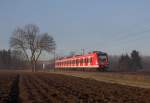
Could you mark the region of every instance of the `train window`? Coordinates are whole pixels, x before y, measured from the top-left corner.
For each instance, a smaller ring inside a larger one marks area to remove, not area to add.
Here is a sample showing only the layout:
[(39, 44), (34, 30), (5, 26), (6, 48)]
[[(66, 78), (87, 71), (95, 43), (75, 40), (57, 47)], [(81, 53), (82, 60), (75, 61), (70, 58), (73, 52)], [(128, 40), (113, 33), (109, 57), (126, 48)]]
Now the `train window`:
[(76, 64), (78, 64), (78, 59), (76, 59)]
[(70, 64), (72, 64), (72, 60), (70, 60)]
[(88, 63), (88, 59), (86, 57), (85, 59), (85, 63)]
[(71, 60), (72, 65), (73, 64), (73, 60)]
[(84, 60), (84, 63), (86, 63), (86, 57)]
[(78, 58), (77, 63), (78, 65), (80, 61), (80, 60)]
[(73, 64), (75, 64), (75, 60), (73, 60)]
[(72, 64), (72, 60), (70, 60), (70, 64)]
[(70, 66), (71, 62), (69, 59), (69, 64)]
[(86, 62), (88, 63), (88, 58), (86, 58)]
[(80, 64), (80, 59), (78, 59), (78, 64)]
[(81, 63), (83, 63), (83, 59), (81, 59)]
[(66, 61), (66, 65), (68, 65), (68, 61)]

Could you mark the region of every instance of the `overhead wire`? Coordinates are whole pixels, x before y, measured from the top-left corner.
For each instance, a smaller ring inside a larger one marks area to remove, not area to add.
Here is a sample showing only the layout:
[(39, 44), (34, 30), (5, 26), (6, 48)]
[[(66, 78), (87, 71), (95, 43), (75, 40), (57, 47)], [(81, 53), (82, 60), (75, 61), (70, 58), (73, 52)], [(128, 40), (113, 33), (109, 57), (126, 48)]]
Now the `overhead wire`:
[(133, 41), (141, 39), (142, 38), (137, 38), (140, 36), (142, 35), (140, 34), (145, 35), (149, 35), (146, 33), (150, 32), (150, 28), (149, 30), (146, 30), (134, 33), (126, 35), (124, 38), (117, 41), (115, 42), (117, 42), (117, 46), (122, 44), (122, 42), (126, 43), (130, 41), (132, 41), (133, 43)]
[(109, 40), (109, 42), (105, 41), (105, 46), (107, 47), (111, 46), (111, 47), (116, 45), (113, 44), (121, 45), (122, 42), (126, 41), (130, 41), (130, 39), (135, 38), (141, 35), (141, 34), (148, 35), (143, 33), (147, 33), (150, 32), (150, 29), (148, 29), (146, 30), (140, 31), (132, 33), (128, 33), (125, 35), (123, 35), (117, 38), (118, 37), (114, 38), (113, 36), (114, 39), (113, 40)]

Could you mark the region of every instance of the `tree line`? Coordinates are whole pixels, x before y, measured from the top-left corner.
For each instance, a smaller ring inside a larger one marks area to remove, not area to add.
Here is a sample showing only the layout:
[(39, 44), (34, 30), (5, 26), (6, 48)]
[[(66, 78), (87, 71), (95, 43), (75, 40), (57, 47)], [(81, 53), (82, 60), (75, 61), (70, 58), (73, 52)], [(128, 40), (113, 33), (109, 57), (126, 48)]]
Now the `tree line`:
[(143, 65), (144, 63), (141, 56), (140, 56), (138, 51), (134, 50), (129, 54), (131, 55), (127, 54), (123, 54), (120, 56), (110, 56), (110, 67), (112, 71), (140, 71), (142, 70), (144, 66)]
[(18, 68), (19, 69), (23, 67), (26, 67), (26, 61), (24, 60), (22, 55), (23, 55), (21, 52), (13, 50), (0, 50), (0, 69), (5, 69), (3, 68), (12, 69), (17, 69)]

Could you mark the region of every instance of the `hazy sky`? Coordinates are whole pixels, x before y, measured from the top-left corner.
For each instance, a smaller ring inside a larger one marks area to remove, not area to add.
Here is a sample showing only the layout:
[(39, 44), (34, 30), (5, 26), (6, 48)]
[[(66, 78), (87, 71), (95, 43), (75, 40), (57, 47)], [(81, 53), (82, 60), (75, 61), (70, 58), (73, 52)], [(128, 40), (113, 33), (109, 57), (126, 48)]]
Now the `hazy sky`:
[(87, 51), (99, 50), (107, 52), (110, 54), (117, 54), (128, 53), (134, 49), (138, 50), (144, 55), (150, 55), (150, 45), (149, 47), (150, 41), (150, 0), (0, 0), (0, 49), (9, 48), (9, 42), (8, 42), (13, 31), (17, 27), (22, 26), (26, 24), (35, 24), (39, 26), (42, 32), (47, 32), (55, 38), (57, 45), (57, 53), (62, 54), (66, 54), (71, 51), (80, 52), (83, 47)]

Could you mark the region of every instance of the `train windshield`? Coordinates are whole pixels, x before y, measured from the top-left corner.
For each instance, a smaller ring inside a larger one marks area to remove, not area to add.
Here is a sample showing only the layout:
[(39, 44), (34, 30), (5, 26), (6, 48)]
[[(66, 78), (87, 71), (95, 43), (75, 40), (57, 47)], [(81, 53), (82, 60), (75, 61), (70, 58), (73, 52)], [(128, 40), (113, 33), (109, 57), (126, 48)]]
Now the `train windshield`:
[(107, 55), (105, 54), (101, 54), (100, 53), (99, 58), (101, 62), (106, 62), (107, 58)]

